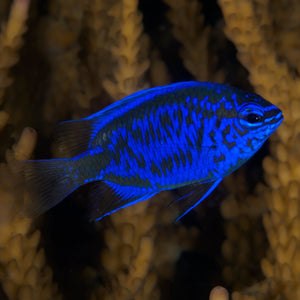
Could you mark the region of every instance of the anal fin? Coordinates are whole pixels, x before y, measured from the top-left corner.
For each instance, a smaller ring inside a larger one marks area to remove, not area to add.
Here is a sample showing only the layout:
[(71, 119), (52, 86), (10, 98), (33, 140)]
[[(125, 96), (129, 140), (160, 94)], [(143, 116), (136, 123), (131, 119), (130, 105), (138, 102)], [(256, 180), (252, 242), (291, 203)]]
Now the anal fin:
[(145, 193), (145, 192), (133, 187), (120, 186), (120, 185), (109, 182), (103, 181), (97, 181), (92, 183), (91, 184), (91, 191), (89, 195), (89, 211), (90, 221), (96, 221), (100, 220), (105, 216), (109, 215), (120, 209), (134, 204), (138, 202), (146, 200), (150, 198), (156, 194), (155, 192), (149, 193)]

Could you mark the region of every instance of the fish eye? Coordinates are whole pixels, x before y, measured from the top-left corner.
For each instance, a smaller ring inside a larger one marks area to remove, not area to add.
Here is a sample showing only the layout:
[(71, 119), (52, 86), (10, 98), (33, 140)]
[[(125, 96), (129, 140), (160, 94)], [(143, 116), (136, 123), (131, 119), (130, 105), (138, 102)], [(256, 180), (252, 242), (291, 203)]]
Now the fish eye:
[(250, 114), (246, 116), (246, 119), (248, 123), (254, 124), (262, 121), (263, 117), (259, 115), (254, 113), (250, 113)]
[(238, 115), (238, 119), (241, 126), (247, 128), (256, 128), (262, 125), (264, 121), (264, 112), (262, 108), (256, 105), (251, 105), (243, 107), (242, 107)]

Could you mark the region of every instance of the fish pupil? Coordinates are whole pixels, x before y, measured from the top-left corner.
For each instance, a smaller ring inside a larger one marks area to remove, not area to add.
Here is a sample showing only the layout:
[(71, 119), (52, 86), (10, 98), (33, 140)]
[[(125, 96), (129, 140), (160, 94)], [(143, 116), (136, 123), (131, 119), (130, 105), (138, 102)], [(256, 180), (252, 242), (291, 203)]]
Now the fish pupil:
[(248, 122), (252, 124), (259, 123), (257, 122), (262, 122), (262, 116), (259, 115), (254, 113), (251, 113), (247, 115), (246, 120)]

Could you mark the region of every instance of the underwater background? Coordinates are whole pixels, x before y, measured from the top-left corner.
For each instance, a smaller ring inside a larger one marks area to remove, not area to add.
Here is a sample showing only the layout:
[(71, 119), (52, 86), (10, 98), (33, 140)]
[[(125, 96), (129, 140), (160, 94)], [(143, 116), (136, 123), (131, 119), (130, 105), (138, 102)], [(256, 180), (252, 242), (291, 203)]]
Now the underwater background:
[(15, 203), (27, 200), (22, 188), (4, 172), (0, 173), (0, 299), (121, 299), (175, 299), (246, 300), (259, 299), (300, 299), (300, 30), (300, 3), (296, 0), (221, 0), (215, 1), (175, 0), (0, 0), (0, 39), (0, 155), (2, 165), (19, 160), (64, 157), (53, 138), (55, 127), (61, 121), (85, 117), (138, 90), (180, 81), (194, 80), (225, 83), (262, 96), (283, 110), (285, 120), (264, 146), (248, 163), (224, 180), (212, 195), (178, 222), (173, 222), (178, 214), (177, 210), (167, 205), (175, 198), (174, 192), (164, 192), (152, 199), (118, 211), (98, 222), (89, 222), (87, 216), (88, 187), (82, 187), (60, 204), (36, 219), (20, 218)]

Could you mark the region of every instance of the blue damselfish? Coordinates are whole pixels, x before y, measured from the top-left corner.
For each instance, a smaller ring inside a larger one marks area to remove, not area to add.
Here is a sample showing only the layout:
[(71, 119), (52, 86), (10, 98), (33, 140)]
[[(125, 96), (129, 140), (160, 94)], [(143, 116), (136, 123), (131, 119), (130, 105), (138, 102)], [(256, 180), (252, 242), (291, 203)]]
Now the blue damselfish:
[(147, 199), (164, 190), (181, 189), (183, 196), (179, 199), (182, 210), (179, 218), (188, 212), (211, 193), (224, 177), (231, 173), (243, 164), (257, 151), (283, 120), (282, 111), (258, 95), (245, 92), (235, 88), (217, 83), (195, 82), (182, 82), (165, 86), (153, 88), (137, 92), (84, 119), (64, 122), (58, 125), (58, 146), (70, 153), (70, 158), (58, 159), (22, 161), (14, 167), (25, 177), (28, 198), (26, 209), (30, 215), (40, 214), (57, 204), (80, 186), (90, 183), (92, 192), (89, 198), (91, 210), (91, 220), (98, 220), (122, 208)]

